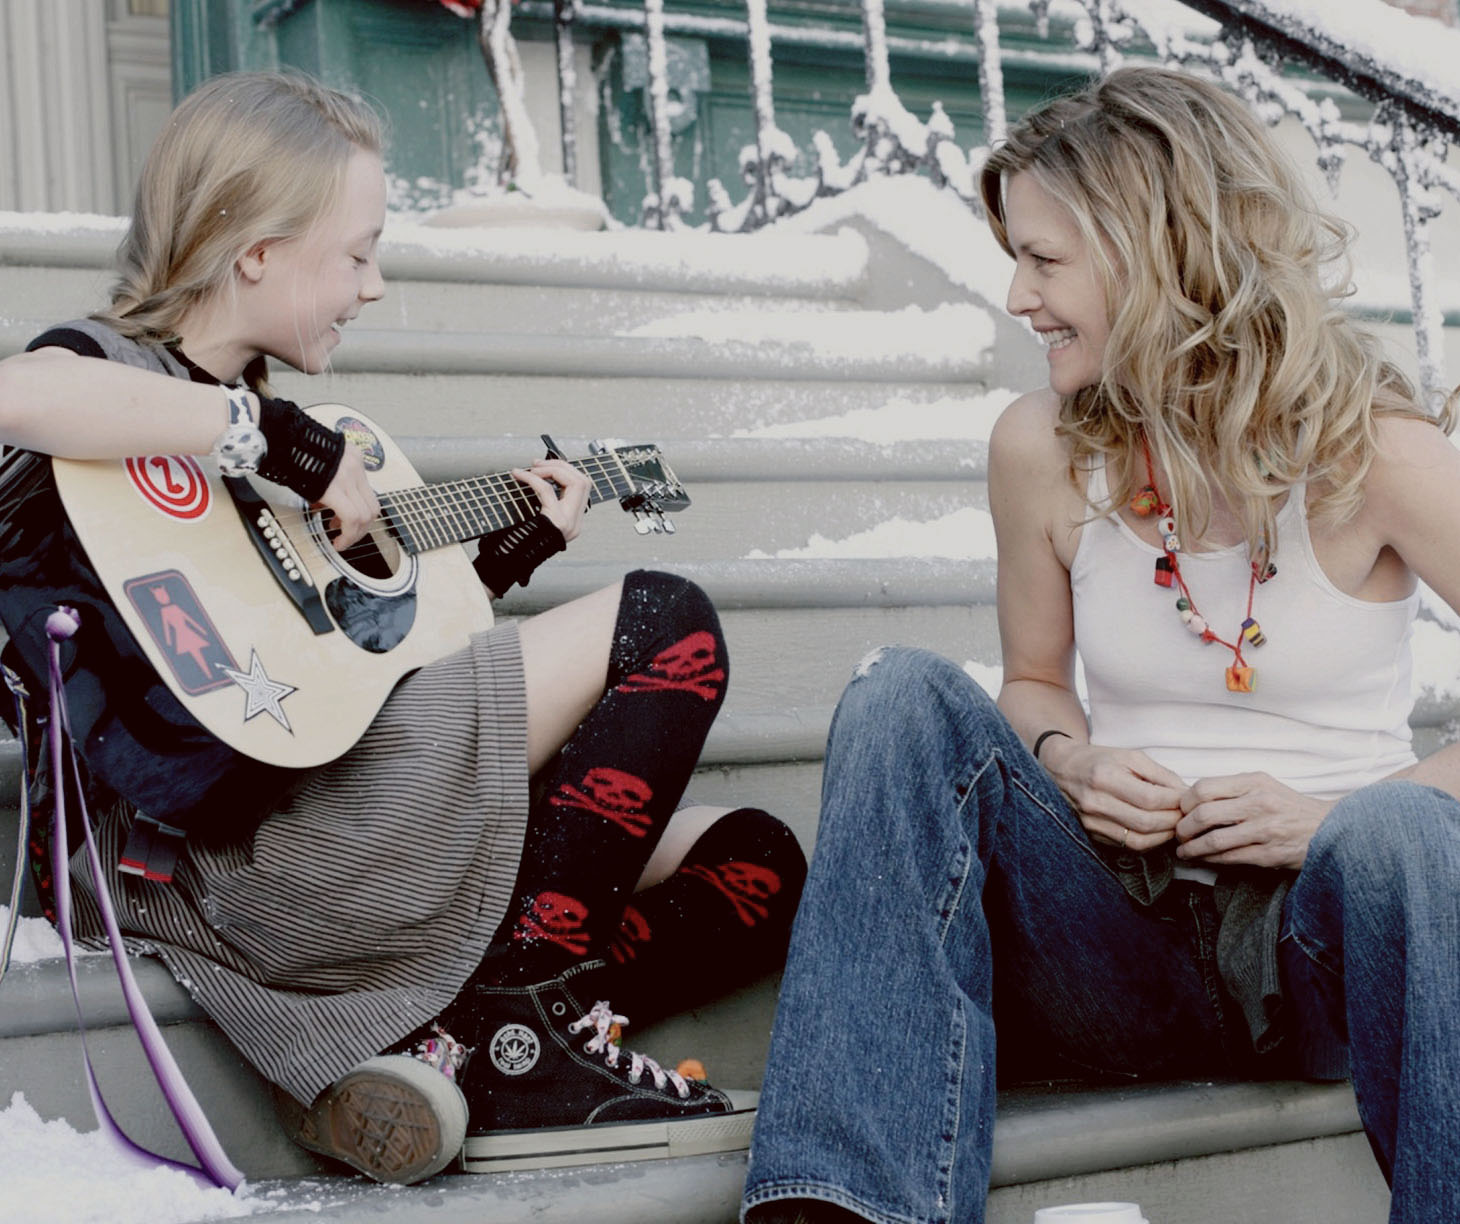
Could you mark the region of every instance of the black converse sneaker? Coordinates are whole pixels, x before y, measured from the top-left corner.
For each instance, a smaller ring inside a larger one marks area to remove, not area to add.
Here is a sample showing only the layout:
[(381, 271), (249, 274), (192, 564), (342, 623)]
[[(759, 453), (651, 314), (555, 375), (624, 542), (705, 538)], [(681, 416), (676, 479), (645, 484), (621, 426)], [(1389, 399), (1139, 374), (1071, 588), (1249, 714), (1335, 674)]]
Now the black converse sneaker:
[(472, 987), (466, 1003), (476, 1023), (475, 1047), (462, 1080), (471, 1116), (461, 1166), (469, 1173), (640, 1160), (745, 1149), (749, 1145), (758, 1093), (727, 1093), (660, 1067), (653, 1059), (620, 1049), (618, 1029), (628, 1022), (603, 1001), (585, 1008), (573, 994), (574, 979), (598, 966), (581, 965), (551, 980), (528, 986)]
[(345, 1163), (379, 1181), (409, 1185), (434, 1175), (457, 1159), (466, 1131), (467, 1105), (455, 1078), (466, 1060), (466, 1051), (439, 1027), (408, 1053), (384, 1054), (362, 1062), (323, 1092), (307, 1110), (283, 1092), (276, 1092), (276, 1111), (289, 1137), (307, 1149)]

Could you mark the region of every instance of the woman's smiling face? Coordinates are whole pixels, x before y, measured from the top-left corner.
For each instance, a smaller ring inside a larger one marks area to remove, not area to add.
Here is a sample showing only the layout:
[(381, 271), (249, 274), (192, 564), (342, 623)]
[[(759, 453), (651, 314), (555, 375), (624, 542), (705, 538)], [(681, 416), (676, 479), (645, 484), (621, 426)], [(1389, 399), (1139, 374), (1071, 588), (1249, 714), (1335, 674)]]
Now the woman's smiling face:
[(1013, 174), (1006, 185), (1004, 214), (1008, 242), (1015, 255), (1015, 268), (1006, 304), (1010, 313), (1027, 320), (1046, 345), (1051, 389), (1067, 396), (1100, 381), (1110, 322), (1103, 284), (1092, 253), (1072, 213), (1027, 172)]

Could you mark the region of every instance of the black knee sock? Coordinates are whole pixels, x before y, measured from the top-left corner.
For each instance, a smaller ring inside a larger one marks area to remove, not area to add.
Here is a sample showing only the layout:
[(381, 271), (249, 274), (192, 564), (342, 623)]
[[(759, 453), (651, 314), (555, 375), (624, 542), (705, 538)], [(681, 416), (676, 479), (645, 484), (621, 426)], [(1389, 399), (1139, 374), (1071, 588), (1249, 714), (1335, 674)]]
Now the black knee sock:
[(705, 1003), (782, 966), (792, 923), (806, 876), (806, 859), (793, 833), (780, 821), (759, 809), (738, 809), (721, 818), (693, 844), (679, 869), (664, 881), (634, 896), (624, 909), (620, 928), (609, 949), (604, 970), (594, 976), (593, 988), (640, 1027), (661, 1017)]
[(512, 903), (477, 979), (486, 982), (520, 981), (551, 975), (576, 962), (604, 955), (618, 927), (624, 906), (682, 794), (724, 695), (728, 674), (724, 641), (715, 610), (699, 587), (670, 574), (637, 570), (626, 577), (612, 644), (606, 691), (557, 756), (540, 772)]

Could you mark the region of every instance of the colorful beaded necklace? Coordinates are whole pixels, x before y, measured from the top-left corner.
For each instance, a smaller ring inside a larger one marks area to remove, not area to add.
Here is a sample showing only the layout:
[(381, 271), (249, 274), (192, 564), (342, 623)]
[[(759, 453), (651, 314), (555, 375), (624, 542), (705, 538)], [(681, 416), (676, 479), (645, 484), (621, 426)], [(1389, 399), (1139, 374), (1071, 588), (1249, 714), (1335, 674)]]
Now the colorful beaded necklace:
[(1204, 643), (1217, 642), (1233, 652), (1234, 664), (1226, 668), (1226, 687), (1230, 692), (1249, 693), (1255, 690), (1256, 672), (1243, 658), (1243, 644), (1256, 649), (1265, 643), (1266, 638), (1252, 613), (1256, 586), (1276, 575), (1276, 567), (1269, 562), (1260, 574), (1257, 562), (1252, 562), (1246, 614), (1235, 642), (1230, 642), (1218, 636), (1200, 613), (1181, 572), (1178, 556), (1181, 547), (1171, 506), (1161, 499), (1156, 486), (1153, 463), (1148, 443), (1143, 434), (1141, 443), (1149, 482), (1131, 500), (1130, 509), (1140, 517), (1159, 514), (1158, 530), (1162, 538), (1163, 555), (1156, 560), (1154, 579), (1156, 585), (1168, 589), (1175, 585), (1180, 593), (1175, 606), (1186, 628)]

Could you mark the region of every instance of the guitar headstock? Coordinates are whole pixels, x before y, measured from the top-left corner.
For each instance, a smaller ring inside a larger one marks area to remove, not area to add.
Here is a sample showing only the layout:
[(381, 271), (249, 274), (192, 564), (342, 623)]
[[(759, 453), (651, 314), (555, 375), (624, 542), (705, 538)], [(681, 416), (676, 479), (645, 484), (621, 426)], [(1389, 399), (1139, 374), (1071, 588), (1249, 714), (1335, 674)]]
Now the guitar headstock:
[(635, 529), (641, 534), (660, 531), (671, 535), (675, 530), (673, 522), (664, 516), (688, 508), (691, 501), (683, 485), (675, 475), (657, 446), (652, 444), (633, 444), (608, 447), (595, 441), (590, 447), (591, 453), (603, 461), (603, 473), (622, 507), (635, 516)]

